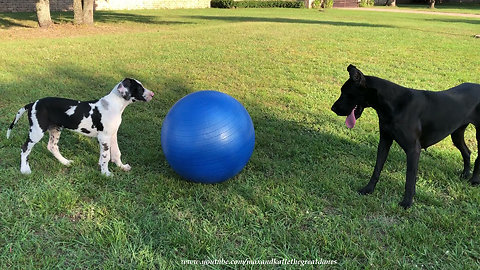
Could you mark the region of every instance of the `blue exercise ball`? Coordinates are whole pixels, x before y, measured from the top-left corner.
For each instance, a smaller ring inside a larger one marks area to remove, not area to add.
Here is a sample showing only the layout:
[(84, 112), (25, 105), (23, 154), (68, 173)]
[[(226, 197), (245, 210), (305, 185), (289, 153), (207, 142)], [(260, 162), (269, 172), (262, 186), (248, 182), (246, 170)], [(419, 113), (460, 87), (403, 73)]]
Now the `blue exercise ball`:
[(161, 132), (161, 143), (164, 155), (172, 168), (180, 175), (189, 181), (204, 183), (217, 183), (222, 182), (238, 174), (248, 162), (253, 152), (255, 141), (255, 133), (253, 123), (250, 116), (241, 103), (227, 94), (216, 91), (207, 90), (189, 94), (178, 101), (167, 114), (163, 122)]

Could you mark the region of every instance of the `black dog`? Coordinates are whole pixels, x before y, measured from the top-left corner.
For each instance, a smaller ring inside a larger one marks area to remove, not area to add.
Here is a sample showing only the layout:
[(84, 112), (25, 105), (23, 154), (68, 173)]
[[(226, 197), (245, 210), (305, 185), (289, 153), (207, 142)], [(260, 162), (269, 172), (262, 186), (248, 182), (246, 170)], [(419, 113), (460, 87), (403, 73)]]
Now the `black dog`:
[[(364, 108), (371, 107), (376, 110), (379, 120), (380, 138), (375, 167), (369, 183), (358, 192), (362, 194), (368, 194), (373, 192), (393, 141), (394, 140), (400, 145), (407, 155), (407, 164), (406, 181), (404, 197), (400, 204), (406, 209), (412, 205), (417, 175), (418, 164), (421, 148), (425, 149), (450, 135), (455, 146), (460, 150), (465, 165), (461, 177), (468, 178), (470, 174), (470, 151), (464, 142), (464, 133), (467, 126), (472, 123), (476, 128), (476, 135), (477, 143), (480, 139), (480, 84), (465, 83), (444, 91), (436, 92), (417, 90), (403, 87), (383, 79), (371, 76), (365, 76), (353, 64), (347, 67), (350, 77), (341, 88), (341, 96), (332, 107), (332, 111), (341, 116), (347, 116), (346, 125), (351, 128), (355, 125), (355, 121), (361, 116)], [(477, 157), (470, 181), (472, 185), (480, 185), (480, 159)]]

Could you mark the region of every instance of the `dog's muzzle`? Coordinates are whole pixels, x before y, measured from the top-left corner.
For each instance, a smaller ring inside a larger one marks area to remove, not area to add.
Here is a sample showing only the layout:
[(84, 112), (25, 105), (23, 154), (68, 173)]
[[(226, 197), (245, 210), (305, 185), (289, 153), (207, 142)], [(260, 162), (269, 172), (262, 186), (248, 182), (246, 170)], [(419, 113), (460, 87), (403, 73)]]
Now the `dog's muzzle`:
[(144, 92), (143, 96), (147, 102), (151, 101), (154, 95), (154, 92), (147, 89), (145, 89)]

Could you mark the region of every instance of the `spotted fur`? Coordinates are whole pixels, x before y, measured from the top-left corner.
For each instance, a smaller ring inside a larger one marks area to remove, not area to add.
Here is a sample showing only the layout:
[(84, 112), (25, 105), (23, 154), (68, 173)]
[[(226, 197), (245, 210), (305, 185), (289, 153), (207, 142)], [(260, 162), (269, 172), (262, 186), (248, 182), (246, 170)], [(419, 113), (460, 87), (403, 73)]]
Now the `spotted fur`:
[(127, 172), (132, 168), (127, 164), (123, 164), (120, 158), (121, 154), (117, 142), (117, 132), (121, 122), (121, 116), (126, 106), (136, 101), (149, 101), (155, 96), (153, 92), (143, 87), (141, 83), (134, 79), (126, 78), (115, 86), (109, 94), (99, 100), (85, 101), (77, 101), (63, 98), (53, 97), (42, 98), (21, 108), (17, 113), (7, 132), (7, 138), (11, 136), (11, 131), (22, 115), (27, 111), (30, 127), (29, 135), (21, 150), (21, 166), (20, 171), (24, 174), (30, 174), (31, 170), (28, 161), (28, 157), (34, 145), (41, 140), (47, 130), (50, 136), (47, 149), (63, 164), (68, 166), (73, 162), (63, 157), (59, 151), (58, 142), (62, 129), (68, 129), (92, 137), (97, 137), (100, 145), (100, 154), (99, 163), (102, 174), (109, 176), (108, 164), (110, 160)]

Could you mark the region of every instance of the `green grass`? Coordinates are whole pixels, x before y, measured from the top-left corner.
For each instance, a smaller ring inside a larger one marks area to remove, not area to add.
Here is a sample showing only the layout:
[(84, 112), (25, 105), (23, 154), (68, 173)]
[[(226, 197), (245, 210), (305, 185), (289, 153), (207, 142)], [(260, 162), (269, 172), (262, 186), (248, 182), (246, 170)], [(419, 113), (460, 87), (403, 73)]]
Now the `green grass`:
[[(459, 179), (462, 163), (460, 154), (448, 139), (422, 153), (414, 207), (406, 211), (396, 204), (402, 199), (405, 174), (405, 155), (397, 145), (393, 147), (375, 193), (370, 196), (361, 196), (356, 193), (368, 180), (373, 169), (378, 138), (377, 115), (368, 108), (353, 130), (346, 129), (343, 119), (329, 110), (348, 76), (346, 66), (353, 63), (366, 74), (379, 76), (409, 87), (434, 90), (446, 89), (463, 82), (480, 82), (480, 40), (474, 39), (480, 20), (472, 18), (341, 10), (316, 11), (312, 10), (256, 9), (210, 10), (173, 10), (122, 12), (96, 12), (96, 28), (61, 25), (49, 30), (36, 29), (31, 14), (1, 14), (0, 47), (0, 131), (4, 134), (18, 108), (40, 97), (55, 96), (87, 100), (104, 96), (122, 77), (133, 76), (157, 93), (149, 104), (135, 103), (126, 109), (119, 133), (119, 142), (123, 160), (134, 168), (127, 174), (110, 165), (114, 178), (101, 177), (98, 168), (98, 145), (95, 140), (67, 131), (62, 133), (60, 148), (64, 156), (75, 161), (72, 167), (66, 169), (47, 151), (45, 137), (34, 149), (30, 157), (33, 174), (25, 177), (19, 173), (20, 148), (27, 136), (27, 120), (22, 118), (9, 140), (0, 136), (0, 268), (121, 269), (183, 268), (182, 259), (259, 259), (336, 260), (339, 264), (327, 268), (408, 269), (474, 269), (480, 267), (480, 190)], [(179, 178), (169, 167), (161, 150), (160, 127), (169, 108), (183, 95), (202, 89), (216, 89), (228, 93), (243, 103), (252, 117), (256, 131), (255, 151), (247, 167), (235, 178), (217, 185), (192, 184)], [(472, 150), (477, 148), (471, 127), (467, 133), (467, 143)], [(71, 22), (71, 14), (55, 14), (56, 21)], [(225, 269), (212, 264), (209, 269)]]

